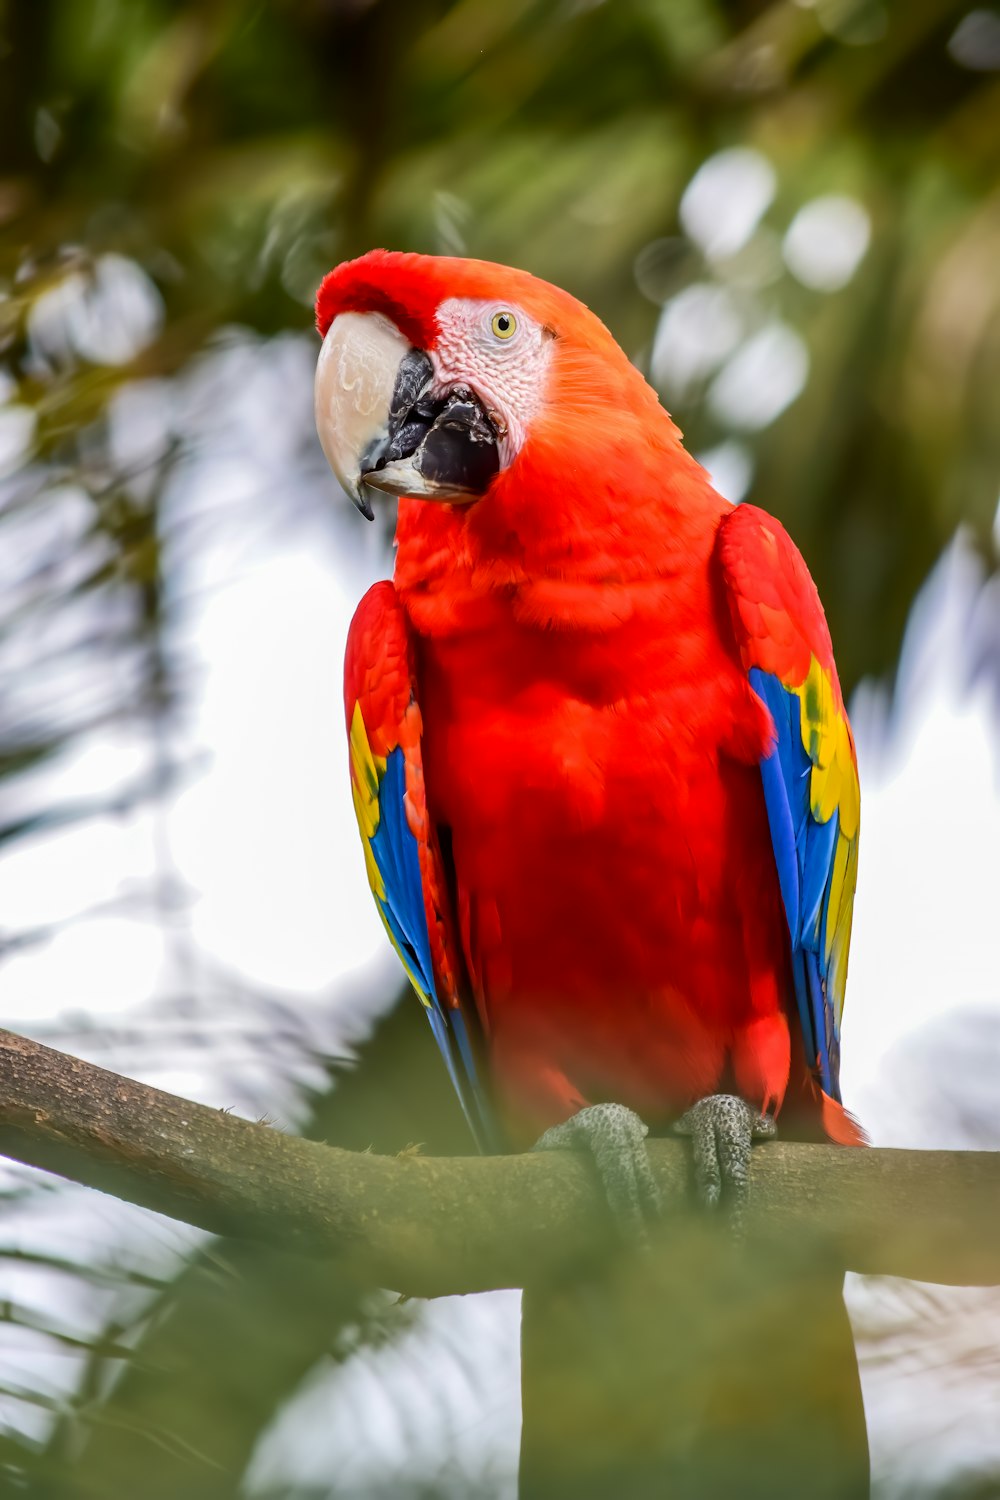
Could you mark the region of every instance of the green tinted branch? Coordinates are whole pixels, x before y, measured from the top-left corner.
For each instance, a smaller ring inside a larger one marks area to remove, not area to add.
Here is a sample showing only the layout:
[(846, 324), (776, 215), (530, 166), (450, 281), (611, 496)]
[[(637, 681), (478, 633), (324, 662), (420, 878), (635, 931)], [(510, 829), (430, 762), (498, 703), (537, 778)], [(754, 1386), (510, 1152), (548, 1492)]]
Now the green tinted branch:
[[(334, 1257), (372, 1282), (424, 1296), (520, 1286), (566, 1269), (583, 1254), (607, 1245), (609, 1233), (598, 1192), (584, 1161), (562, 1154), (477, 1158), (384, 1157), (317, 1144), (167, 1094), (8, 1032), (0, 1032), (0, 1149), (5, 1155), (211, 1231), (239, 1235), (306, 1254)], [(852, 1270), (955, 1284), (1000, 1284), (1000, 1154), (843, 1148), (778, 1142), (754, 1149), (752, 1222), (781, 1237), (813, 1235)], [(658, 1140), (649, 1150), (670, 1219), (688, 1198), (687, 1157), (681, 1143)]]

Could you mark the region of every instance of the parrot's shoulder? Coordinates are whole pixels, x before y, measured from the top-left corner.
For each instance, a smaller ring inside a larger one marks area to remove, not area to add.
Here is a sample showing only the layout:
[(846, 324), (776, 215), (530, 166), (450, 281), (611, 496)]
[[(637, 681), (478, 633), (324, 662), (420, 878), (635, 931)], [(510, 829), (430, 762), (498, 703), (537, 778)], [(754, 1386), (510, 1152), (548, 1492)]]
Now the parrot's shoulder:
[(716, 554), (727, 588), (730, 611), (744, 666), (772, 671), (785, 682), (805, 680), (812, 657), (833, 681), (838, 699), (840, 695), (829, 628), (816, 586), (797, 546), (777, 519), (755, 505), (738, 505), (723, 518), (717, 534)]
[(367, 733), (377, 753), (386, 754), (391, 743), (398, 743), (399, 729), (413, 700), (414, 652), (411, 628), (393, 583), (382, 579), (371, 586), (360, 601), (349, 628), (345, 658), (344, 687), (345, 710), (349, 727), (357, 705), (361, 705)]

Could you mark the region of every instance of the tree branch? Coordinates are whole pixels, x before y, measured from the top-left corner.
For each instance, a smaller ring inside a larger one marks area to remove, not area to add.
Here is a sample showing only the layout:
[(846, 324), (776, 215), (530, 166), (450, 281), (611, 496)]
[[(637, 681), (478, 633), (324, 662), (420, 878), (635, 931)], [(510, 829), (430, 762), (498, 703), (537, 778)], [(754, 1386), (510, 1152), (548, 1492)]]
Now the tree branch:
[[(151, 1088), (9, 1032), (0, 1031), (0, 1153), (214, 1232), (235, 1234), (303, 1253), (337, 1258), (372, 1282), (427, 1296), (518, 1286), (559, 1273), (584, 1254), (608, 1246), (610, 1230), (587, 1163), (567, 1153), (476, 1158), (383, 1157), (306, 1141)], [(1000, 1284), (1000, 1154), (841, 1148), (780, 1142), (754, 1148), (751, 1223), (780, 1238), (812, 1234), (851, 1270), (953, 1284)], [(680, 1142), (654, 1141), (649, 1152), (670, 1218), (688, 1198), (687, 1156)]]

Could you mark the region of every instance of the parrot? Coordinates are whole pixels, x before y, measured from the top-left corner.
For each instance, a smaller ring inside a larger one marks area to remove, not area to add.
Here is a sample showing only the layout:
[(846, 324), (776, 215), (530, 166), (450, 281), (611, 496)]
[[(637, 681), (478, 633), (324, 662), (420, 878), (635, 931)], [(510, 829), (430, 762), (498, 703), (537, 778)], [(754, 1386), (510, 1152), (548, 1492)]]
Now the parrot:
[(367, 591), (350, 625), (343, 680), (351, 785), (369, 884), (384, 926), (423, 1008), (480, 1148), (586, 1148), (619, 1220), (635, 1228), (658, 1210), (645, 1144), (647, 1132), (676, 1131), (690, 1140), (697, 1193), (707, 1205), (745, 1200), (752, 1143), (775, 1135), (856, 1146), (866, 1138), (840, 1097), (840, 1037), (857, 870), (860, 802), (856, 753), (823, 608), (803, 558), (778, 520), (751, 503), (730, 504), (690, 453), (656, 393), (596, 315), (569, 293), (524, 271), (471, 259), (375, 249), (330, 271), (317, 292), (316, 427), (339, 485), (369, 520), (378, 494), (398, 499), (393, 576)]
[(858, 1144), (862, 1133), (840, 1102), (839, 1045), (858, 855), (859, 793), (856, 755), (821, 603), (801, 556), (780, 524), (756, 506), (727, 503), (689, 453), (655, 393), (597, 318), (574, 297), (521, 271), (470, 260), (375, 250), (330, 272), (318, 292), (317, 429), (339, 482), (367, 516), (376, 490), (399, 499), (394, 578), (371, 587), (351, 624), (345, 659), (345, 699), (354, 803), (376, 906), (428, 1017), (477, 1140), (526, 1143), (598, 1105), (624, 1105), (647, 1123), (687, 1119), (712, 1194), (721, 1186), (720, 1137), (738, 1157), (781, 1111), (800, 1137)]

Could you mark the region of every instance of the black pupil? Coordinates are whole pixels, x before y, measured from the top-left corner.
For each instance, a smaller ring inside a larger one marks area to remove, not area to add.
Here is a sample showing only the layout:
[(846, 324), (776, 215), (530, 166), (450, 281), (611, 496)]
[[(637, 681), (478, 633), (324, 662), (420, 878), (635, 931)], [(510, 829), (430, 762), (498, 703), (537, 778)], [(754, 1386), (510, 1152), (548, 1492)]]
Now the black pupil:
[(500, 314), (497, 319), (497, 323), (498, 331), (505, 333), (507, 332), (510, 326), (510, 318), (505, 314)]

